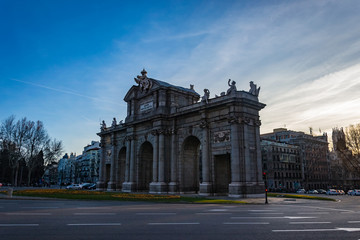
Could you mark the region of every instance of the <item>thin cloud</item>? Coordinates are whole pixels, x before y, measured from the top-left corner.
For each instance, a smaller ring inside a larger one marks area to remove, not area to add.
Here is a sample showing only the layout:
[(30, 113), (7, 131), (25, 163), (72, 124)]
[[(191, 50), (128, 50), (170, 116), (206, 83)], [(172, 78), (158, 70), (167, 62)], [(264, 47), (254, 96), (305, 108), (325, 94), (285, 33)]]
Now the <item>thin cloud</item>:
[(96, 102), (102, 102), (114, 104), (120, 106), (124, 106), (124, 104), (120, 104), (113, 101), (109, 101), (102, 99), (89, 96), (77, 93), (72, 91), (55, 88), (51, 87), (36, 83), (24, 81), (16, 79), (9, 79), (12, 81), (23, 83), (41, 88), (50, 90), (58, 92), (76, 96), (84, 98), (90, 99)]

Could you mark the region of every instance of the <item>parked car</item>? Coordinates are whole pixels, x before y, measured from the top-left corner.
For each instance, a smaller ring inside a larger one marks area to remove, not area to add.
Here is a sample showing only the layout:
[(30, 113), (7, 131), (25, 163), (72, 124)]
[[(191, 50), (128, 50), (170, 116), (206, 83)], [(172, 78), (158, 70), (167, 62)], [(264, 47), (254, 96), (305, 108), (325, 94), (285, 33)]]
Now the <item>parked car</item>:
[(71, 190), (80, 189), (80, 188), (79, 184), (73, 184), (69, 185), (65, 188)]
[(88, 187), (92, 185), (92, 183), (83, 183), (79, 185), (79, 189), (88, 189)]
[(309, 190), (308, 193), (311, 194), (318, 194), (318, 191), (316, 190)]
[(317, 189), (318, 193), (321, 194), (326, 194), (326, 190), (322, 189)]
[(96, 189), (96, 184), (91, 184), (88, 188), (89, 190), (93, 190)]
[(360, 190), (358, 189), (354, 189), (352, 193), (350, 194), (353, 196), (360, 196)]
[(345, 195), (345, 194), (344, 190), (337, 190), (338, 194), (341, 195)]
[(306, 193), (306, 190), (305, 189), (299, 189), (295, 192), (298, 193), (302, 194)]
[(354, 191), (355, 190), (348, 190), (347, 194), (349, 195), (353, 195)]
[(338, 195), (340, 194), (336, 191), (338, 190), (332, 189), (328, 189), (330, 190), (327, 190), (326, 194), (329, 195)]

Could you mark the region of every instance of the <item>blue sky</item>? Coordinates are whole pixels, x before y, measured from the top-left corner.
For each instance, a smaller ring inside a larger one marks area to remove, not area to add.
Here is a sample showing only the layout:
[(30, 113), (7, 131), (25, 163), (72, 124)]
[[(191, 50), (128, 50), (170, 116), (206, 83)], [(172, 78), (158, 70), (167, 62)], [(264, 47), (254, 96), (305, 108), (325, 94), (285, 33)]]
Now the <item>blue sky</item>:
[(330, 132), (332, 127), (345, 127), (359, 122), (360, 90), (360, 1), (233, 1), (227, 0), (209, 1), (125, 1), (65, 0), (37, 1), (0, 0), (0, 121), (13, 114), (18, 118), (24, 117), (43, 121), (51, 137), (62, 140), (66, 151), (80, 153), (91, 140), (99, 140), (96, 134), (99, 130), (100, 120), (104, 120), (109, 124), (114, 116), (119, 120), (126, 118), (126, 105), (123, 99), (126, 93), (135, 83), (133, 79), (145, 67), (149, 77), (186, 87), (193, 83), (197, 92), (202, 94), (204, 88), (208, 88), (212, 97), (227, 89), (227, 79), (236, 80), (238, 89), (249, 90), (249, 81), (254, 81), (261, 89), (259, 100), (268, 105), (260, 113), (262, 122), (261, 133), (270, 132), (274, 128), (285, 126), (290, 129), (308, 132), (309, 127), (313, 127), (315, 133), (319, 134), (319, 129)]

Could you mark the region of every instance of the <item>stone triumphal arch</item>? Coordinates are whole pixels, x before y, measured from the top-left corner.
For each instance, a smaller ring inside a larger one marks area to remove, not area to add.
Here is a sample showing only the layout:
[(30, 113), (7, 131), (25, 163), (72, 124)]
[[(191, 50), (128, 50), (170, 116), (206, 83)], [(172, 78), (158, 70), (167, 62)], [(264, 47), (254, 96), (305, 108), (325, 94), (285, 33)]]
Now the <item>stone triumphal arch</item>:
[(111, 126), (106, 126), (104, 121), (98, 134), (101, 138), (102, 151), (100, 169), (100, 176), (97, 188), (101, 190), (132, 192), (138, 191), (156, 193), (197, 193), (201, 195), (224, 195), (246, 197), (260, 195), (264, 192), (264, 184), (262, 178), (260, 139), (259, 126), (260, 128), (259, 111), (266, 106), (258, 100), (259, 88), (251, 81), (249, 91), (237, 91), (235, 81), (228, 80), (228, 90), (211, 99), (209, 90), (205, 89), (202, 97), (195, 91), (192, 85), (188, 88), (175, 86), (168, 83), (147, 77), (147, 73), (144, 69), (135, 79), (137, 84), (131, 87), (124, 99), (127, 103), (127, 116), (125, 121), (117, 122), (115, 117)]

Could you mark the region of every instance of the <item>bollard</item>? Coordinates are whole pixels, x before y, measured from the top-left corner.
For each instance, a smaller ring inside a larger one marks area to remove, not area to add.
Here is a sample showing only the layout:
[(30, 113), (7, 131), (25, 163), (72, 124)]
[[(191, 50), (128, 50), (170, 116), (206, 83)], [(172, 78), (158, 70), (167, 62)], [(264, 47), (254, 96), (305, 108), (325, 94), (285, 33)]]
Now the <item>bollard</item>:
[(9, 198), (12, 198), (13, 192), (13, 188), (9, 188), (7, 194)]

